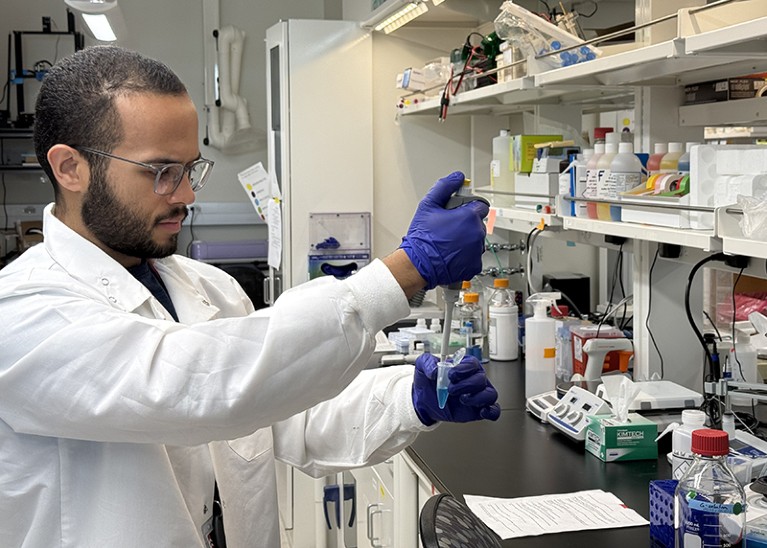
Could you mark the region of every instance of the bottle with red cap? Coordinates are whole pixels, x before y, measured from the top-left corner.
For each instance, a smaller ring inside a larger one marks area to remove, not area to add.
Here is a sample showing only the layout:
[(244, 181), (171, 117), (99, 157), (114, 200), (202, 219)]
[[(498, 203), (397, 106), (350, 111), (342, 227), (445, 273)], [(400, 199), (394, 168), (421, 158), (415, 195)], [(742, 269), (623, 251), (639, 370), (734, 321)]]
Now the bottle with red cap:
[(725, 458), (729, 451), (729, 436), (725, 431), (709, 429), (700, 429), (692, 432), (692, 451), (695, 455), (693, 463), (687, 472), (679, 481), (675, 494), (675, 512), (678, 519), (677, 546), (681, 548), (707, 548), (742, 547), (746, 516), (746, 496), (743, 488), (727, 465)]

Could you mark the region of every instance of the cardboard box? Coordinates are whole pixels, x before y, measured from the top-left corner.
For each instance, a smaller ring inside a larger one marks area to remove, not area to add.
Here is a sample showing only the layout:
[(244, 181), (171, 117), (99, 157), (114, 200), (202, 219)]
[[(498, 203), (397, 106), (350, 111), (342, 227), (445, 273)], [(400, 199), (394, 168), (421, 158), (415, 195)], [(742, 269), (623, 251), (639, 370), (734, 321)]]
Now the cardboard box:
[(544, 143), (562, 140), (562, 135), (513, 135), (511, 142), (511, 159), (512, 171), (526, 173), (530, 173), (533, 168), (533, 162), (537, 155), (534, 145), (540, 143)]
[(684, 88), (685, 97), (684, 104), (689, 105), (752, 98), (756, 96), (761, 88), (765, 86), (765, 82), (764, 78), (758, 77), (741, 77), (735, 78), (724, 79), (688, 85)]
[(586, 450), (606, 462), (652, 459), (657, 459), (658, 454), (655, 439), (658, 433), (657, 424), (635, 413), (629, 413), (627, 423), (618, 423), (614, 416), (598, 415), (589, 417), (589, 423), (587, 427), (585, 445)]

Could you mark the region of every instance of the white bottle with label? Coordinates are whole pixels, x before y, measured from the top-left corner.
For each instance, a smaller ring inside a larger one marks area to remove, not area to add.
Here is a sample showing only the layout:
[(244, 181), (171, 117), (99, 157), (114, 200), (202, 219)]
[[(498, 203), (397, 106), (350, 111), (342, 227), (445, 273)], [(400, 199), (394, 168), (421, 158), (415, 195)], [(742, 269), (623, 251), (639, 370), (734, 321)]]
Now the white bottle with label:
[[(594, 150), (593, 154), (586, 164), (586, 178), (582, 193), (576, 191), (577, 197), (581, 197), (593, 199), (597, 198), (598, 173), (597, 164), (599, 160), (605, 153), (605, 142), (594, 144)], [(575, 216), (586, 218), (591, 216), (591, 210), (593, 210), (594, 218), (596, 218), (596, 204), (585, 202), (576, 202)]]
[[(607, 142), (605, 152), (600, 158), (597, 163), (597, 188), (595, 198), (604, 200), (609, 198), (608, 180), (611, 172), (610, 168), (612, 161), (618, 153), (618, 142)], [(589, 204), (595, 207), (589, 209), (589, 217), (604, 220), (610, 220), (610, 213), (609, 204), (597, 203), (599, 204)]]
[(554, 319), (547, 316), (547, 306), (554, 305), (561, 296), (560, 292), (535, 293), (526, 300), (533, 306), (534, 315), (525, 320), (525, 397), (527, 398), (554, 390), (556, 386), (555, 366), (556, 344), (556, 323)]
[(672, 478), (678, 480), (683, 476), (692, 464), (694, 456), (691, 449), (691, 437), (694, 430), (705, 428), (706, 416), (704, 412), (700, 410), (686, 409), (682, 411), (682, 424), (675, 429), (672, 434)]
[[(610, 166), (610, 175), (606, 185), (606, 198), (613, 200), (619, 200), (621, 193), (626, 192), (642, 184), (644, 169), (640, 160), (634, 153), (633, 144), (628, 142), (619, 143), (618, 153), (613, 159)], [(621, 206), (617, 205), (610, 205), (610, 218), (614, 221), (621, 221)]]
[(491, 183), (492, 189), (513, 193), (514, 191), (514, 173), (511, 169), (511, 158), (510, 154), (511, 146), (511, 137), (508, 130), (500, 130), (500, 135), (492, 139)]
[[(573, 197), (587, 197), (585, 194), (587, 186), (588, 176), (588, 165), (595, 153), (595, 149), (588, 148), (583, 150), (582, 157), (582, 162), (575, 166), (575, 183)], [(587, 210), (585, 202), (574, 202), (572, 209), (574, 216), (583, 217), (587, 217)]]
[(490, 359), (498, 361), (508, 361), (517, 360), (519, 356), (518, 337), (518, 308), (515, 303), (514, 292), (509, 289), (509, 280), (505, 278), (494, 279), (494, 290), (489, 300), (488, 313), (489, 320), (488, 327), (488, 352)]

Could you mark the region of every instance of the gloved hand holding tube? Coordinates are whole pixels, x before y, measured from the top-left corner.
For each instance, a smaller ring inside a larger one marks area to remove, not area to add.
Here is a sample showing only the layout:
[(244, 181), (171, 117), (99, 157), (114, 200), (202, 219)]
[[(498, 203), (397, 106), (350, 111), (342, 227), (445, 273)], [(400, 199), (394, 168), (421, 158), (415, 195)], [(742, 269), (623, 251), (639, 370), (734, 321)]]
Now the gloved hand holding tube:
[(465, 177), (462, 172), (455, 172), (438, 180), (419, 204), (410, 225), (407, 235), (403, 238), (400, 248), (404, 250), (415, 267), (427, 283), (426, 289), (432, 289), (438, 285), (445, 285), (470, 279), (481, 271), (485, 237), (486, 233), (483, 218), (487, 216), (489, 208), (486, 202), (478, 200), (467, 203), (453, 209), (445, 209), (451, 196), (462, 187)]
[(439, 421), (452, 422), (470, 422), (484, 419), (496, 421), (500, 415), (500, 407), (496, 402), (498, 394), (496, 390), (488, 380), (486, 374), (479, 361), (474, 356), (465, 356), (460, 362), (448, 370), (449, 385), (447, 402), (444, 408), (440, 408), (437, 393), (438, 360), (435, 355), (424, 353), (416, 360), (412, 394), (413, 402), (416, 413), (423, 424), (429, 427)]

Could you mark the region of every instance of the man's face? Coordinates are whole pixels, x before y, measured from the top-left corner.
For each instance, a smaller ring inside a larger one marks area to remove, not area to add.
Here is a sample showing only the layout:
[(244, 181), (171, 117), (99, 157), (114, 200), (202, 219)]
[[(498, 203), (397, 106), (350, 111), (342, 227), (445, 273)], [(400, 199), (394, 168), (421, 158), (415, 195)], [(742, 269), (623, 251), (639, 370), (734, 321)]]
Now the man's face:
[[(113, 159), (106, 159), (106, 169), (92, 169), (87, 190), (83, 197), (81, 214), (83, 223), (97, 244), (125, 266), (136, 264), (142, 259), (166, 257), (176, 251), (181, 224), (187, 214), (186, 206), (195, 200), (186, 175), (173, 194), (162, 196), (153, 193), (155, 173), (140, 166)], [(196, 111), (188, 96), (173, 96), (137, 94), (118, 98), (116, 104), (121, 117), (124, 131), (124, 140), (110, 153), (132, 160), (150, 164), (175, 163), (187, 164), (199, 157)]]

